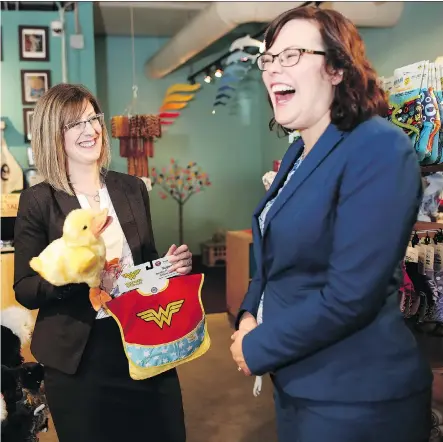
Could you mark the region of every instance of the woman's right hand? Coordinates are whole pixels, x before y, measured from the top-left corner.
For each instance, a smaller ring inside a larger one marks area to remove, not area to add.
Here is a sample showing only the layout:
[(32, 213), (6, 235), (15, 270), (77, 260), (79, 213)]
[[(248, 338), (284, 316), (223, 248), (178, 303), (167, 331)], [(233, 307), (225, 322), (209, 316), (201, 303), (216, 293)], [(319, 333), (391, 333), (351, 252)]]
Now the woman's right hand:
[(242, 316), (239, 325), (239, 330), (246, 331), (244, 332), (249, 332), (258, 326), (256, 319), (251, 313), (247, 312), (245, 312)]

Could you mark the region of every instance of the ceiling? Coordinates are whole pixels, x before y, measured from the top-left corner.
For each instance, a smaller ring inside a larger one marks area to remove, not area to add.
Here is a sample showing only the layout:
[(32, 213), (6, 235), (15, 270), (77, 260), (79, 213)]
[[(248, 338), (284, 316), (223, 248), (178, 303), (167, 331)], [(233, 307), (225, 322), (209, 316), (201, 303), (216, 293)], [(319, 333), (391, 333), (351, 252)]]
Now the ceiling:
[(207, 1), (168, 1), (132, 2), (131, 1), (117, 2), (106, 1), (108, 2), (94, 2), (94, 26), (96, 35), (131, 35), (131, 7), (133, 8), (134, 26), (134, 35), (139, 36), (171, 37), (188, 24), (190, 20), (211, 3)]
[[(134, 28), (134, 36), (147, 37), (163, 37), (170, 38), (177, 34), (179, 30), (187, 26), (192, 19), (213, 2), (207, 1), (165, 1), (133, 2), (129, 1), (121, 2), (108, 1), (104, 2), (94, 2), (94, 31), (96, 35), (131, 36), (131, 7), (133, 8)], [(197, 54), (188, 62), (184, 66), (194, 63), (225, 49), (236, 39), (247, 34), (254, 35), (264, 27), (262, 23), (244, 23)]]

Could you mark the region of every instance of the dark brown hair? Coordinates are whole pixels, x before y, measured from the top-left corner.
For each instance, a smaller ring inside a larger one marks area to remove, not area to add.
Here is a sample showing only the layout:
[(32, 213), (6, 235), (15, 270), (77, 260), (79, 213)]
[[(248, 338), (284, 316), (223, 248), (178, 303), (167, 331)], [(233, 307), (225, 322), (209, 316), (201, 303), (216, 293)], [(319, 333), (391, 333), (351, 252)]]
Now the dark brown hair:
[[(366, 56), (364, 43), (354, 24), (337, 11), (310, 7), (296, 8), (283, 13), (271, 22), (265, 33), (265, 46), (266, 50), (272, 46), (279, 33), (285, 24), (294, 19), (300, 19), (309, 20), (317, 23), (325, 47), (326, 54), (325, 58), (328, 71), (332, 72), (343, 69), (343, 78), (340, 84), (336, 86), (334, 98), (331, 107), (331, 122), (343, 131), (350, 131), (362, 122), (376, 115), (386, 116), (388, 111), (388, 103), (384, 92), (378, 83), (376, 73)], [(285, 135), (292, 131), (279, 125), (274, 118), (269, 122), (270, 131), (277, 125), (277, 130), (282, 129)]]

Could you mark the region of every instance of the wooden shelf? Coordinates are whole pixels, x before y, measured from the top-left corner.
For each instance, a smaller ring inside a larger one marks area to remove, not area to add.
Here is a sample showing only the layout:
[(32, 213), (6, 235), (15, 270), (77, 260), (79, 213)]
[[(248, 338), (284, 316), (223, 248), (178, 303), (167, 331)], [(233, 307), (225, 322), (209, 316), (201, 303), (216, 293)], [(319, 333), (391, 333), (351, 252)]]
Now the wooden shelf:
[(20, 194), (3, 194), (1, 197), (1, 217), (16, 217), (17, 215), (18, 206), (19, 202)]
[(421, 166), (421, 170), (422, 174), (425, 173), (429, 173), (442, 172), (443, 170), (443, 164), (437, 164), (439, 165)]
[(428, 222), (416, 222), (414, 226), (414, 230), (420, 231), (421, 230), (436, 230), (443, 229), (443, 225), (442, 223)]

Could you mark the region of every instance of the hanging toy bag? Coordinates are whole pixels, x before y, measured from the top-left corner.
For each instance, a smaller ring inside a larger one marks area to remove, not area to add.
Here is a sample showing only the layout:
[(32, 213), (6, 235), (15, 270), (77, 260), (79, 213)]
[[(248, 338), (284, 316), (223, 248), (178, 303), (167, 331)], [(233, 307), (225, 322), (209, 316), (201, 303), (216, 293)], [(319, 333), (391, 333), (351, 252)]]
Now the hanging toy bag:
[(210, 348), (210, 339), (207, 328), (205, 312), (201, 299), (201, 291), (204, 280), (204, 274), (194, 274), (163, 280), (160, 287), (152, 287), (149, 293), (143, 293), (138, 289), (129, 291), (107, 303), (106, 308), (108, 312), (116, 321), (120, 329), (124, 348), (128, 360), (130, 377), (135, 380), (143, 380), (154, 376), (202, 356)]

